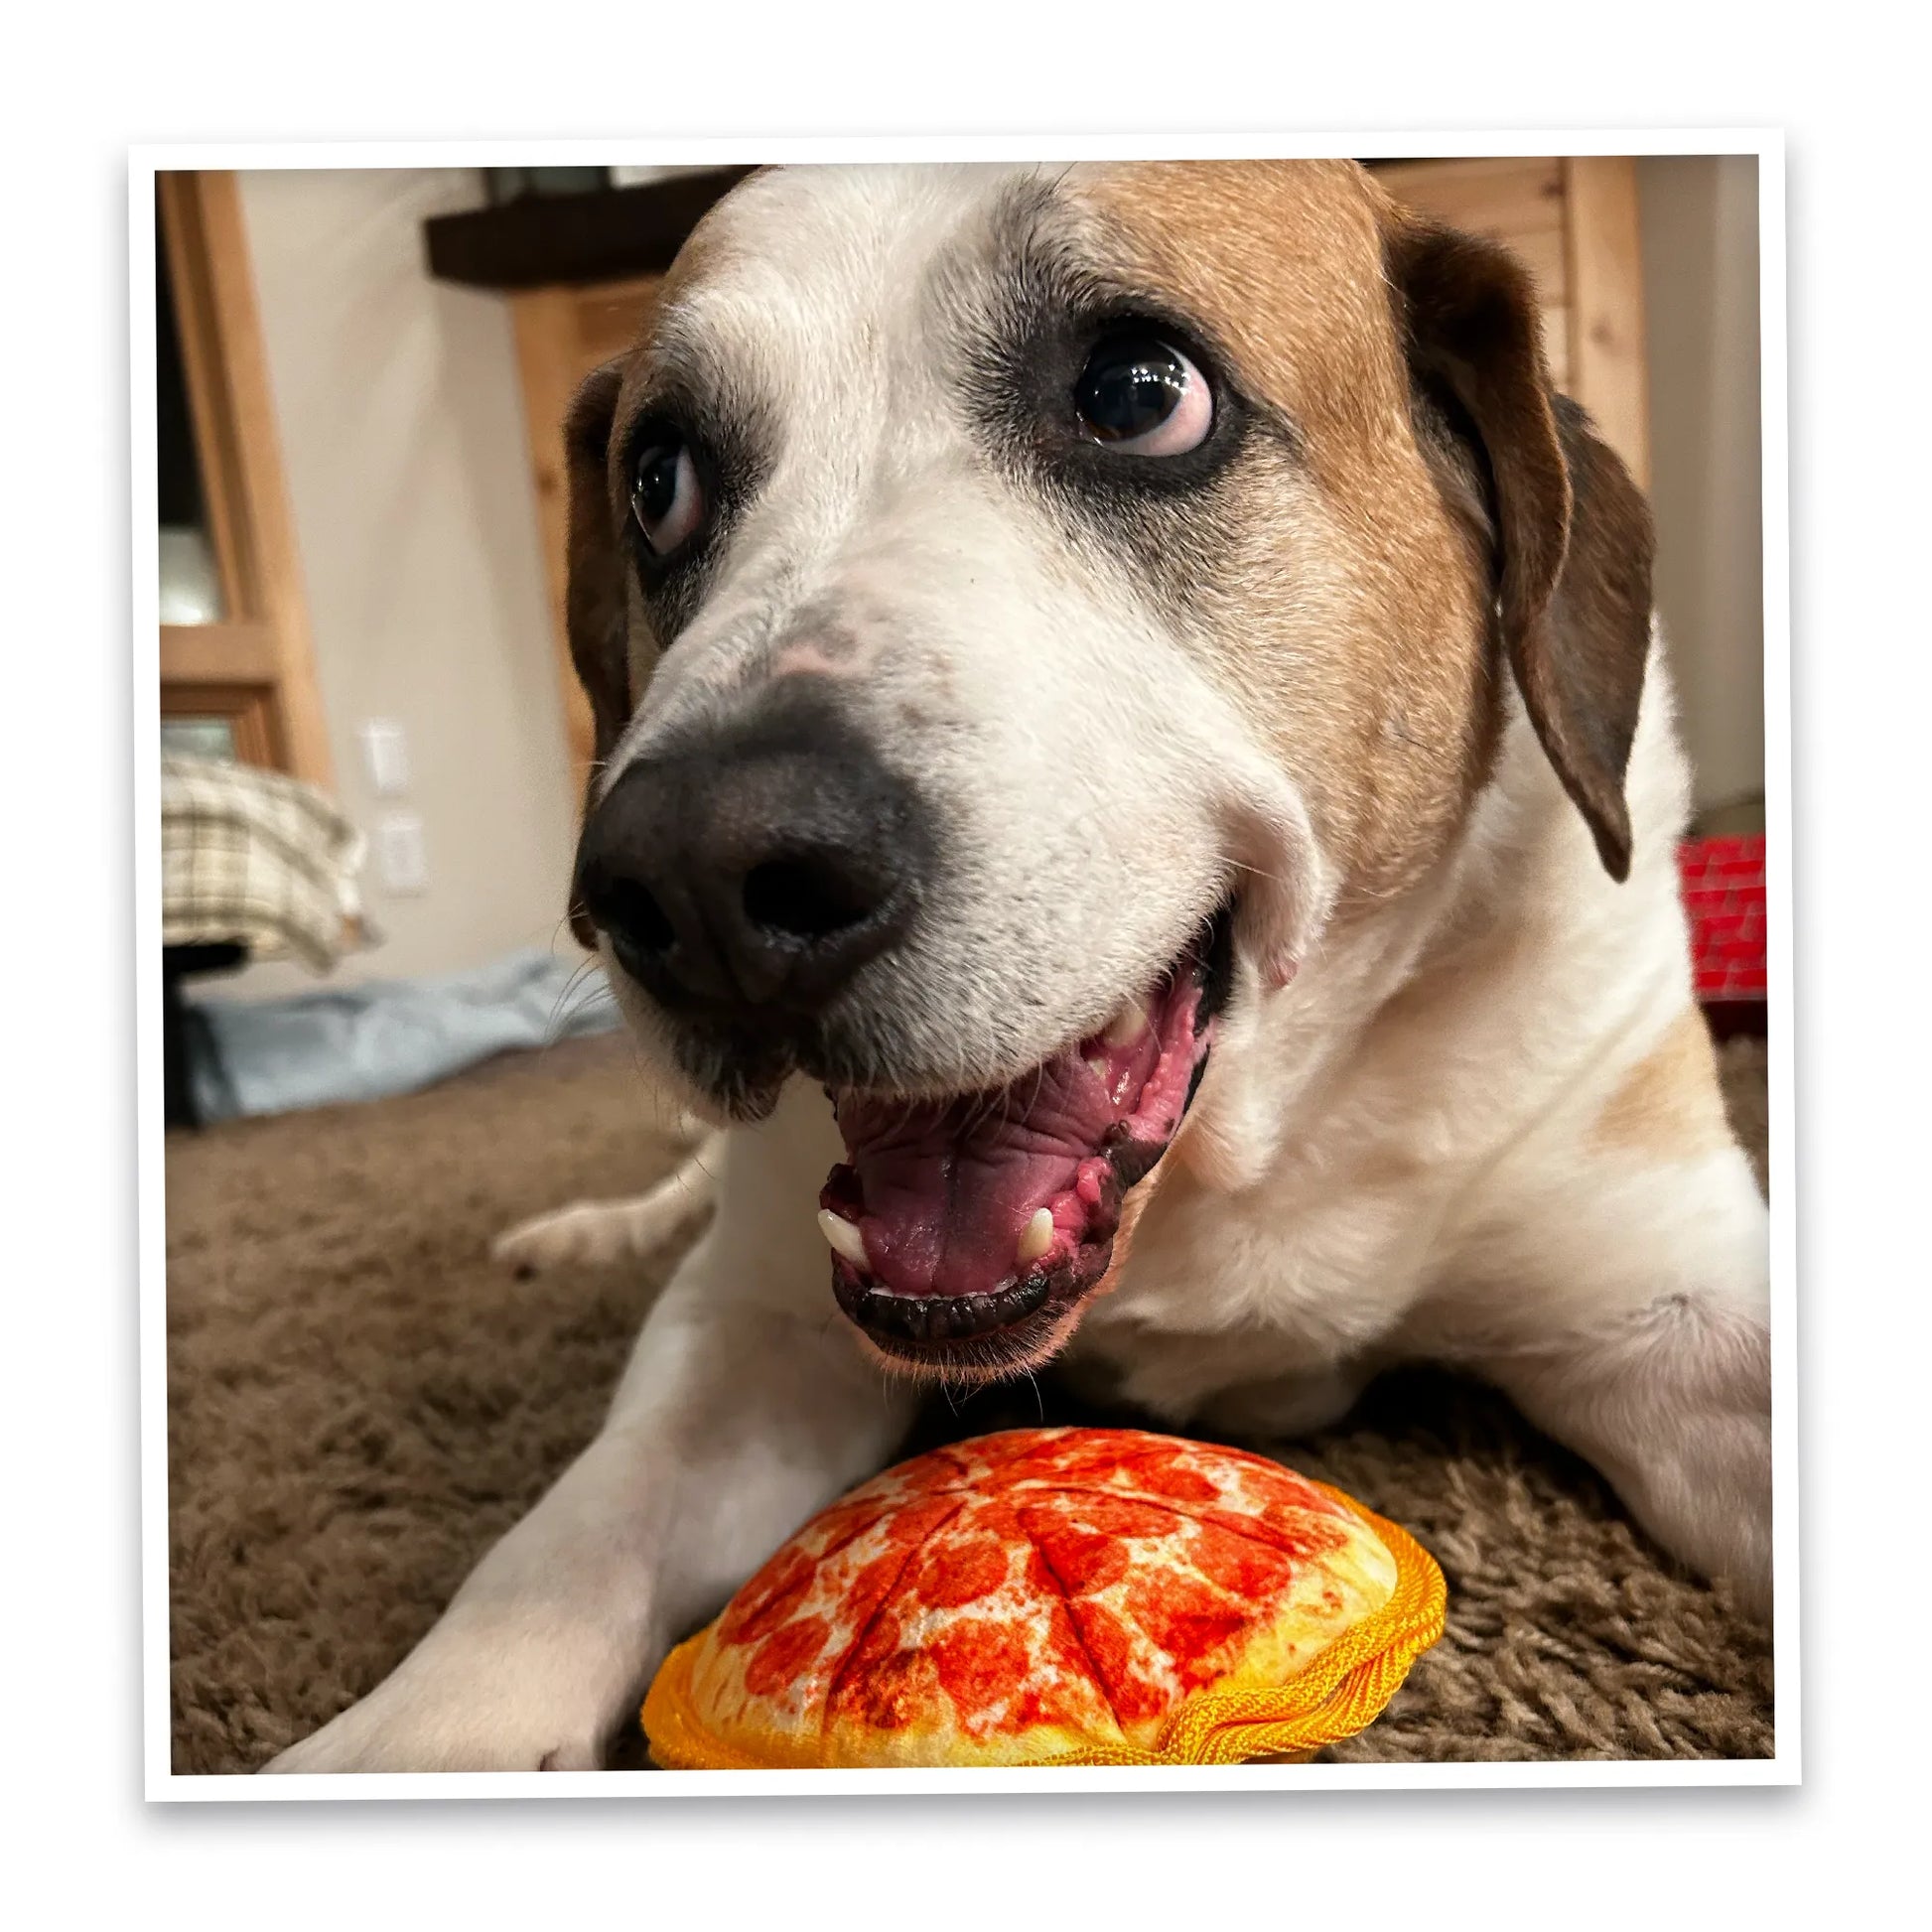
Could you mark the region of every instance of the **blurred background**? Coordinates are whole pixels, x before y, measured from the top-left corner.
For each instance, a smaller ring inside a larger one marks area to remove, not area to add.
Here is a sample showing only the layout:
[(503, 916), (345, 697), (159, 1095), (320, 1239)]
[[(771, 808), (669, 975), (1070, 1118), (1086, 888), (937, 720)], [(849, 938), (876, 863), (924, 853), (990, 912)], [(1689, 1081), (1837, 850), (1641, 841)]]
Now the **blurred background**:
[[(157, 346), (169, 1116), (179, 1124), (400, 1093), (508, 1049), (612, 1024), (610, 1002), (562, 922), (590, 734), (563, 640), (563, 497), (557, 426), (576, 380), (635, 335), (682, 235), (742, 169), (177, 172), (158, 181)], [(1516, 248), (1540, 284), (1551, 365), (1648, 488), (1660, 528), (1656, 596), (1670, 638), (1703, 834), (1762, 833), (1763, 758), (1756, 160), (1750, 156), (1483, 159), (1372, 163), (1399, 197)]]

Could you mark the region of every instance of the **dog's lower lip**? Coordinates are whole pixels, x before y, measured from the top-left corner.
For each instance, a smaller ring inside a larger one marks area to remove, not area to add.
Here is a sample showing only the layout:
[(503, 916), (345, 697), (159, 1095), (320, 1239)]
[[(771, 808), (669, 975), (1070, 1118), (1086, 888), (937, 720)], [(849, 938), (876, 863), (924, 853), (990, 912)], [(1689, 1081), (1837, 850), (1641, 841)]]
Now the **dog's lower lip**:
[(844, 1312), (871, 1336), (926, 1345), (986, 1335), (1010, 1329), (1035, 1313), (1048, 1300), (1052, 1284), (1042, 1272), (1024, 1277), (985, 1295), (943, 1297), (899, 1295), (866, 1284), (849, 1268), (835, 1273), (835, 1295)]
[[(1114, 1244), (1111, 1230), (1100, 1242), (1082, 1244), (1047, 1267), (1031, 1269), (990, 1293), (976, 1296), (896, 1295), (883, 1289), (836, 1251), (833, 1256), (834, 1295), (840, 1308), (879, 1352), (912, 1369), (941, 1374), (964, 1369), (981, 1376), (1016, 1372), (1036, 1364), (1052, 1351), (1056, 1331), (1063, 1337), (1082, 1306), (1106, 1278)], [(1158, 1153), (1131, 1170), (1138, 1180), (1151, 1168)], [(1130, 1181), (1117, 1185), (1116, 1200), (1125, 1190)]]

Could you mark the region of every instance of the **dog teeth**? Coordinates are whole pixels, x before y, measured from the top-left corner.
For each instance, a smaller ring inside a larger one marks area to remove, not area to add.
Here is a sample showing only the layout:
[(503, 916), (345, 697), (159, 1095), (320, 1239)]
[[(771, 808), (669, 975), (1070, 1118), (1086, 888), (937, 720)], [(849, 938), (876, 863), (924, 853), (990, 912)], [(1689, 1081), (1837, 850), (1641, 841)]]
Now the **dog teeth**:
[(1018, 1250), (1018, 1262), (1024, 1266), (1041, 1259), (1051, 1247), (1054, 1235), (1054, 1222), (1050, 1209), (1042, 1207), (1034, 1214), (1021, 1235)]
[(1137, 999), (1129, 997), (1108, 1027), (1102, 1038), (1109, 1047), (1117, 1050), (1134, 1044), (1145, 1035), (1151, 1023), (1146, 1010)]
[(1105, 1084), (1109, 1082), (1111, 1070), (1108, 1060), (1100, 1055), (1086, 1059), (1085, 1063), (1089, 1070)]
[(818, 1223), (831, 1248), (858, 1269), (869, 1269), (870, 1263), (862, 1232), (859, 1227), (828, 1209), (821, 1209), (818, 1214)]

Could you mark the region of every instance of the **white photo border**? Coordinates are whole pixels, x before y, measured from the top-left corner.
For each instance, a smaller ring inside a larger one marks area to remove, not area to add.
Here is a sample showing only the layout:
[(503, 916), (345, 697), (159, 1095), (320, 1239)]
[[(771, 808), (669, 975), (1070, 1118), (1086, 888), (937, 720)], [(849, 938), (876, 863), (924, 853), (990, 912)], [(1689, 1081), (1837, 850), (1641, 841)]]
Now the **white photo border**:
[[(1795, 1201), (1789, 484), (1784, 136), (1775, 128), (172, 143), (128, 150), (132, 632), (144, 1787), (148, 1801), (400, 1800), (1797, 1785), (1801, 1781), (1799, 1474)], [(140, 940), (160, 928), (155, 175), (170, 171), (1551, 155), (1754, 155), (1758, 165), (1775, 1603), (1775, 1754), (1767, 1759), (1253, 1765), (1215, 1768), (896, 1769), (887, 1771), (293, 1774), (177, 1774), (171, 1764), (166, 1397), (166, 1247), (159, 950)]]

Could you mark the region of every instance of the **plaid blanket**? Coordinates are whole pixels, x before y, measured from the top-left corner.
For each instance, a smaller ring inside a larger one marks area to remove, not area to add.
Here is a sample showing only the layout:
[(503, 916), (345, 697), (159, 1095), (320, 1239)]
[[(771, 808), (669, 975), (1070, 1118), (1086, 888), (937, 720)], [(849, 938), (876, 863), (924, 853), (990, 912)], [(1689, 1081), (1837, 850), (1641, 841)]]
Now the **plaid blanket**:
[(163, 944), (242, 943), (255, 958), (292, 951), (317, 970), (327, 970), (345, 948), (345, 922), (360, 913), (354, 879), (364, 857), (363, 837), (317, 787), (259, 767), (171, 755), (161, 760)]

